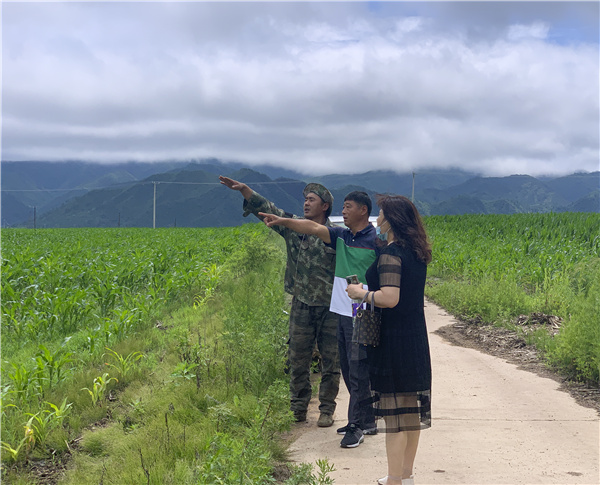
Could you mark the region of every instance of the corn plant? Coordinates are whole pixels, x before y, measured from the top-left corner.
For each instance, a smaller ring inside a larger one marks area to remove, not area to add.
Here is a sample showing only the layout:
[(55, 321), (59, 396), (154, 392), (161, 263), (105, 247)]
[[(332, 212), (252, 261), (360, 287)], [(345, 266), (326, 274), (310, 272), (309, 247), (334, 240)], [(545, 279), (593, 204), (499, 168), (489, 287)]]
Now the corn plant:
[(42, 410), (41, 412), (33, 414), (31, 413), (24, 413), (30, 417), (27, 425), (33, 432), (35, 444), (40, 446), (43, 448), (52, 425), (52, 413), (46, 410)]
[(50, 414), (52, 414), (54, 421), (58, 424), (62, 424), (65, 418), (70, 412), (71, 407), (73, 403), (67, 403), (67, 398), (64, 398), (62, 402), (59, 406), (47, 401), (46, 403), (51, 409)]
[(194, 301), (194, 307), (197, 308), (205, 304), (209, 300), (211, 299), (219, 283), (220, 278), (224, 271), (223, 267), (218, 266), (218, 265), (214, 263), (203, 269), (201, 273), (202, 273), (203, 292), (195, 296)]
[(123, 340), (134, 331), (136, 323), (140, 321), (140, 311), (136, 308), (129, 308), (127, 309), (114, 309), (112, 318), (106, 320), (108, 323), (109, 332), (115, 337), (118, 342)]
[(138, 351), (132, 352), (125, 357), (110, 348), (106, 347), (108, 354), (114, 359), (114, 363), (106, 363), (106, 365), (114, 368), (119, 374), (121, 378), (126, 378), (129, 373), (135, 366), (138, 361), (144, 357), (142, 353)]
[(37, 413), (25, 413), (25, 415), (30, 416), (30, 418), (27, 423), (26, 427), (32, 430), (35, 444), (43, 448), (46, 442), (48, 434), (53, 430), (61, 426), (65, 418), (70, 411), (71, 403), (67, 403), (67, 399), (65, 398), (59, 407), (51, 402), (45, 402), (51, 409), (44, 409)]
[(83, 348), (91, 354), (93, 354), (100, 345), (99, 341), (100, 341), (101, 337), (100, 332), (100, 327), (98, 327), (94, 330), (86, 330), (85, 340), (83, 344)]
[(12, 384), (12, 393), (15, 395), (18, 402), (22, 402), (26, 401), (36, 393), (40, 388), (34, 383), (38, 382), (39, 372), (38, 370), (33, 370), (20, 363), (10, 362), (11, 370), (6, 371), (6, 375)]
[(92, 290), (94, 293), (97, 301), (99, 305), (100, 315), (102, 317), (108, 316), (111, 309), (114, 308), (120, 296), (119, 288), (117, 286), (114, 281), (104, 279), (100, 277), (96, 277)]
[(33, 417), (28, 420), (24, 427), (25, 431), (24, 436), (19, 442), (15, 449), (9, 443), (5, 442), (0, 443), (2, 450), (8, 452), (13, 462), (17, 462), (20, 458), (22, 452), (24, 453), (26, 458), (35, 445), (35, 437), (34, 432), (32, 425)]
[(98, 403), (101, 407), (107, 388), (108, 384), (112, 381), (118, 382), (118, 379), (111, 377), (110, 378), (108, 373), (104, 373), (103, 375), (95, 378), (93, 382), (92, 389), (87, 388), (83, 388), (80, 390), (86, 390), (89, 394), (91, 398), (93, 407)]
[(48, 374), (48, 382), (49, 388), (52, 388), (54, 377), (56, 377), (56, 384), (60, 383), (64, 376), (63, 371), (65, 370), (65, 366), (73, 361), (72, 356), (74, 352), (66, 352), (63, 348), (59, 348), (56, 352), (52, 353), (46, 346), (40, 344), (38, 353), (36, 355), (36, 361), (39, 372), (43, 374), (46, 370)]

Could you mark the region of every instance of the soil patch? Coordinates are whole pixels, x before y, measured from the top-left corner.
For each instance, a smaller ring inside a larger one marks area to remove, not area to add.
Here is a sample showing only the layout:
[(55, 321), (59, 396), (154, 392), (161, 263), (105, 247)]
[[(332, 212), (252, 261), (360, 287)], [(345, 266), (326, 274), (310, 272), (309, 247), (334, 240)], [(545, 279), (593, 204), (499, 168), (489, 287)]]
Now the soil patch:
[(542, 353), (532, 345), (528, 344), (524, 337), (528, 334), (542, 329), (552, 335), (556, 335), (560, 330), (561, 321), (558, 317), (539, 313), (535, 313), (527, 316), (523, 315), (515, 322), (519, 331), (485, 324), (478, 319), (458, 320), (458, 322), (438, 329), (435, 333), (441, 336), (454, 345), (472, 348), (491, 355), (502, 358), (524, 370), (536, 373), (537, 375), (555, 380), (560, 384), (559, 389), (570, 394), (580, 405), (594, 409), (600, 417), (600, 388), (591, 384), (573, 381), (560, 374), (549, 366)]

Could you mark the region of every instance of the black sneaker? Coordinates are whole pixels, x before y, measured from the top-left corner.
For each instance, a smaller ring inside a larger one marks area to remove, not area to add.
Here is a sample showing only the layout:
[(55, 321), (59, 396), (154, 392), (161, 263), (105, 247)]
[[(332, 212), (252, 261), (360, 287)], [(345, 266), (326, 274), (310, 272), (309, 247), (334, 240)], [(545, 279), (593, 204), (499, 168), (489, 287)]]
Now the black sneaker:
[(355, 425), (351, 424), (345, 434), (343, 439), (341, 441), (340, 446), (343, 448), (351, 448), (358, 447), (364, 440), (363, 431)]
[(367, 426), (363, 429), (362, 430), (364, 435), (374, 435), (378, 434), (378, 429), (376, 425), (375, 424)]
[(340, 435), (345, 435), (346, 432), (350, 429), (350, 425), (348, 423), (348, 425), (338, 428), (336, 432)]

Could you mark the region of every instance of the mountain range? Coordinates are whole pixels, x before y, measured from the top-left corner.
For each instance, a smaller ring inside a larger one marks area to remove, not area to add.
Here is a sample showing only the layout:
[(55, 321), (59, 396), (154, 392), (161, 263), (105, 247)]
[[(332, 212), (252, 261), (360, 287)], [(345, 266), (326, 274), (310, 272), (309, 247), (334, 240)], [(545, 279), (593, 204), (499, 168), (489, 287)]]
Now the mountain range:
[(363, 190), (373, 197), (378, 193), (394, 193), (412, 197), (422, 215), (489, 213), (508, 214), (526, 212), (600, 212), (600, 172), (578, 173), (560, 177), (534, 177), (526, 175), (513, 175), (505, 177), (484, 177), (460, 170), (426, 170), (415, 173), (397, 173), (390, 171), (371, 171), (361, 174), (339, 174), (311, 177), (289, 170), (264, 165), (251, 167), (240, 163), (227, 163), (214, 159), (181, 162), (103, 164), (80, 162), (1, 162), (1, 227), (208, 227), (232, 226), (254, 221), (254, 217), (242, 218), (242, 199), (240, 194), (219, 184), (218, 175), (225, 175), (244, 182), (286, 211), (302, 214), (302, 190), (307, 182), (320, 182), (329, 188), (334, 197), (333, 215), (340, 215), (344, 196), (352, 190)]

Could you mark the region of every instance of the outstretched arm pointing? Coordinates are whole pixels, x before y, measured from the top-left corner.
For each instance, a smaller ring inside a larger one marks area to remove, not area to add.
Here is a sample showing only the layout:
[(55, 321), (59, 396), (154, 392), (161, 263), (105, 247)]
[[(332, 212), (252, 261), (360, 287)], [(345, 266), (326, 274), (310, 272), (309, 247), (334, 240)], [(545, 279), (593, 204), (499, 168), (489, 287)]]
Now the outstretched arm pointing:
[(220, 183), (233, 190), (240, 191), (243, 196), (248, 201), (252, 195), (253, 191), (245, 184), (224, 176), (219, 176)]
[(299, 233), (315, 235), (328, 244), (332, 241), (327, 227), (323, 225), (307, 219), (300, 219), (284, 218), (271, 214), (259, 212), (259, 216), (261, 216), (266, 225), (269, 227), (276, 225), (281, 225)]

